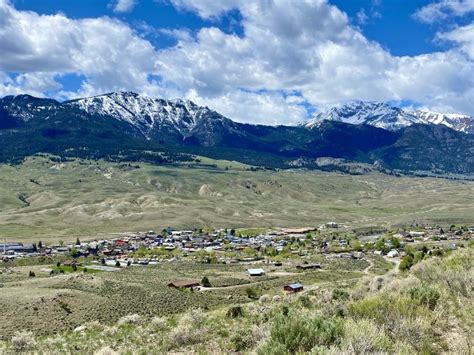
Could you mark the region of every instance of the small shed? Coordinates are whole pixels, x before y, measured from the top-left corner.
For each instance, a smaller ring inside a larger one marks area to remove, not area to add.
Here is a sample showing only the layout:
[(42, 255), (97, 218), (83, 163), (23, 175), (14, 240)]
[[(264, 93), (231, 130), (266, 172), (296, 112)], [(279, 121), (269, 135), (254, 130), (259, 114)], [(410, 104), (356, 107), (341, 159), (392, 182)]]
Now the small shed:
[(284, 291), (291, 293), (295, 293), (298, 292), (303, 291), (303, 285), (300, 283), (291, 283), (293, 284), (286, 285), (283, 287)]
[(196, 287), (200, 285), (200, 282), (196, 280), (176, 280), (168, 284), (168, 287), (179, 289), (182, 288), (192, 288)]
[(265, 275), (265, 271), (263, 269), (259, 268), (254, 268), (256, 269), (248, 269), (247, 271), (250, 277), (251, 276), (261, 276)]

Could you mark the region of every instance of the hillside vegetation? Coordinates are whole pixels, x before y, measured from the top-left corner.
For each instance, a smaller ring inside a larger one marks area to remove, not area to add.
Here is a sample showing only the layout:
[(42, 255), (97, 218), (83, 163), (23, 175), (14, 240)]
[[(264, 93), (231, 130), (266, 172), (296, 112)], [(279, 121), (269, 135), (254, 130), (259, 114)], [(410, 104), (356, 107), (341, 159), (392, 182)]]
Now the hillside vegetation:
[(39, 238), (53, 240), (71, 240), (77, 236), (94, 237), (129, 231), (159, 230), (167, 226), (190, 229), (208, 227), (236, 228), (241, 227), (314, 226), (319, 223), (334, 220), (364, 227), (421, 221), (441, 223), (471, 223), (474, 210), (474, 183), (430, 178), (395, 177), (381, 174), (351, 175), (298, 170), (274, 171), (263, 170), (249, 171), (249, 167), (238, 163), (203, 159), (200, 164), (194, 163), (171, 166), (159, 166), (142, 163), (116, 163), (82, 160), (60, 161), (43, 157), (33, 157), (18, 165), (0, 165), (0, 236), (38, 242)]
[(211, 354), (235, 352), (265, 354), (310, 353), (315, 354), (356, 354), (379, 353), (421, 354), (440, 353), (467, 354), (473, 351), (474, 278), (473, 267), (473, 248), (456, 251), (443, 257), (433, 257), (416, 264), (408, 274), (397, 274), (395, 269), (384, 276), (367, 275), (353, 287), (349, 284), (320, 283), (296, 295), (262, 295), (259, 300), (250, 303), (227, 306), (206, 312), (201, 308), (195, 308), (179, 315), (146, 317), (135, 314), (122, 317), (116, 324), (106, 325), (96, 321), (84, 324), (73, 331), (64, 332), (56, 335), (36, 338), (30, 332), (18, 332), (9, 340), (0, 344), (0, 351), (7, 353), (22, 351), (36, 351), (40, 353), (77, 352), (86, 354), (145, 353), (207, 353)]

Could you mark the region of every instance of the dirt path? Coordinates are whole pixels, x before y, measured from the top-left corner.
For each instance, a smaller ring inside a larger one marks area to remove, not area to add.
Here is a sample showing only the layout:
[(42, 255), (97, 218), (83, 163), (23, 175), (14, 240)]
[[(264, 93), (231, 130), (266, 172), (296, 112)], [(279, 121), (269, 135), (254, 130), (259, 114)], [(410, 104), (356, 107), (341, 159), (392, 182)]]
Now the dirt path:
[(206, 291), (219, 290), (223, 290), (234, 289), (239, 288), (252, 286), (262, 282), (264, 281), (256, 281), (254, 282), (253, 282), (242, 284), (228, 286), (214, 287), (204, 287), (200, 286), (199, 289), (199, 291)]
[(368, 275), (372, 275), (369, 271), (374, 265), (374, 263), (369, 259), (365, 259), (369, 262), (369, 266), (366, 267), (363, 271), (364, 273)]
[(399, 272), (399, 266), (401, 262), (401, 259), (399, 258), (390, 258), (390, 259), (385, 256), (384, 255), (384, 259), (389, 262), (392, 263), (394, 263), (394, 267), (387, 273), (398, 274)]

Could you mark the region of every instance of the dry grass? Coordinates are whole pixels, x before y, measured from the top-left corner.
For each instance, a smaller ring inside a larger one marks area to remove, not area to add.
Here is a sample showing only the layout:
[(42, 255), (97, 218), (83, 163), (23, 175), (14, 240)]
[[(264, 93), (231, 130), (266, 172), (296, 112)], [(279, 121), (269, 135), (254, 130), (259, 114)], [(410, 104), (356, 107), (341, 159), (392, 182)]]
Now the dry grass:
[[(376, 174), (358, 176), (310, 171), (244, 171), (239, 164), (229, 163), (233, 168), (226, 171), (220, 161), (216, 169), (154, 166), (142, 164), (140, 169), (128, 170), (119, 164), (76, 160), (60, 165), (43, 158), (33, 158), (18, 166), (0, 165), (0, 235), (15, 239), (20, 238), (36, 242), (40, 239), (54, 241), (75, 239), (76, 235), (85, 238), (112, 236), (120, 232), (154, 229), (159, 230), (170, 225), (179, 228), (220, 227), (239, 228), (285, 226), (310, 226), (330, 220), (350, 223), (356, 226), (386, 225), (419, 221), (470, 223), (474, 209), (474, 201), (470, 198), (474, 193), (474, 183), (427, 178), (405, 178)], [(199, 193), (204, 185), (209, 193)], [(26, 198), (27, 204), (19, 199), (20, 195)]]

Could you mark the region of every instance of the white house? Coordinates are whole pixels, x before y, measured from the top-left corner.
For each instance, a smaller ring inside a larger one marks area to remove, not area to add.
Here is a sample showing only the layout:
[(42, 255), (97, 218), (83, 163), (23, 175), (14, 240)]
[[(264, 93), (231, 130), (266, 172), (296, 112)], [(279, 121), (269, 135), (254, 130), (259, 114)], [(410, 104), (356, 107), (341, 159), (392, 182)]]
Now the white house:
[(248, 269), (247, 271), (250, 277), (251, 276), (261, 276), (265, 275), (265, 271), (263, 269), (259, 268), (254, 268), (256, 269)]

